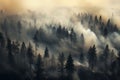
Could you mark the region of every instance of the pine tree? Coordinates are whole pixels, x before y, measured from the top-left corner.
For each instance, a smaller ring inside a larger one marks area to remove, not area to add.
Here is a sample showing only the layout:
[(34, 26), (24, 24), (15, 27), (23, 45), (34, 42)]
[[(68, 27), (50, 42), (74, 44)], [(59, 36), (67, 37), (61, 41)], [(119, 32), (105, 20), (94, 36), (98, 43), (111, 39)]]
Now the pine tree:
[(0, 31), (0, 48), (4, 48), (5, 46), (5, 39), (2, 33)]
[(96, 15), (95, 17), (95, 24), (99, 23), (98, 22), (98, 19)]
[(73, 28), (71, 29), (70, 38), (72, 42), (76, 42), (77, 40), (76, 33), (75, 33)]
[(27, 55), (30, 66), (30, 69), (32, 65), (34, 60), (33, 61), (34, 56), (32, 48), (32, 44), (31, 46), (30, 42), (27, 50)]
[(47, 73), (47, 70), (50, 66), (49, 59), (50, 61), (49, 55), (49, 51), (47, 47), (46, 46), (44, 53), (44, 65), (46, 66), (44, 66), (46, 70)]
[(65, 66), (67, 73), (67, 80), (73, 80), (73, 74), (75, 69), (74, 66), (74, 62), (72, 57), (70, 53), (67, 59), (66, 65)]
[(19, 47), (20, 45), (18, 41), (14, 42), (13, 40), (12, 45), (12, 51), (14, 54), (18, 54), (20, 52)]
[(96, 50), (95, 44), (94, 46), (89, 48), (88, 55), (88, 61), (90, 69), (93, 70), (96, 64), (97, 59)]
[(25, 43), (23, 42), (21, 46), (20, 54), (22, 59), (23, 57), (24, 63), (25, 66), (26, 57), (26, 53), (27, 51)]
[(8, 37), (7, 39), (7, 46), (6, 47), (8, 51), (8, 53), (11, 53), (9, 52), (13, 50), (11, 49), (12, 47), (11, 41)]
[(42, 59), (40, 54), (39, 54), (37, 59), (36, 70), (36, 80), (42, 80), (44, 76), (43, 75), (43, 64)]
[(7, 39), (7, 44), (8, 56), (8, 62), (13, 66), (15, 62), (14, 57), (14, 55), (12, 53), (12, 46), (11, 41), (8, 37)]
[(102, 21), (102, 16), (100, 16), (99, 19), (100, 25)]
[(111, 69), (110, 69), (112, 73), (112, 75), (115, 79), (113, 80), (119, 80), (120, 78), (119, 74), (120, 76), (120, 50), (118, 53), (118, 57), (114, 60), (116, 61), (113, 61), (111, 65)]
[(108, 30), (106, 26), (103, 31), (103, 34), (106, 38), (108, 34)]
[(46, 48), (44, 54), (44, 58), (49, 58), (49, 51), (47, 47)]
[(39, 41), (38, 34), (39, 36), (39, 31), (37, 30), (33, 38), (33, 39), (37, 46), (37, 42)]
[(74, 71), (74, 66), (73, 59), (71, 55), (70, 53), (67, 59), (66, 66), (65, 67), (67, 72), (69, 73), (73, 73)]
[(26, 52), (26, 46), (24, 42), (23, 42), (21, 46), (21, 51), (20, 51), (22, 56), (25, 56)]
[(107, 64), (108, 59), (110, 51), (109, 49), (109, 45), (106, 45), (106, 46), (103, 52), (103, 59), (105, 60), (105, 64)]

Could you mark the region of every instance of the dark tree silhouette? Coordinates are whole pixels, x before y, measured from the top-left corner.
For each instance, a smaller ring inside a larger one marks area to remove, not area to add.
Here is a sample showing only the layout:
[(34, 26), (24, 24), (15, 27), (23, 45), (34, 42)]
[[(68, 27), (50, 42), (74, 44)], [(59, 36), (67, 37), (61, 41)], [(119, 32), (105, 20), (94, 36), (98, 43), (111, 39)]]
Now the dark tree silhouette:
[(21, 50), (20, 51), (21, 55), (25, 57), (26, 53), (26, 46), (24, 42), (23, 42), (21, 46)]
[(67, 59), (67, 61), (65, 67), (67, 72), (69, 73), (73, 73), (74, 71), (74, 66), (73, 59), (71, 55), (70, 53)]
[(95, 17), (95, 24), (99, 23), (98, 22), (98, 19), (96, 15)]
[(103, 59), (105, 63), (105, 68), (107, 69), (108, 62), (108, 58), (110, 54), (109, 45), (106, 45), (106, 46), (103, 52)]
[(33, 61), (34, 56), (32, 48), (32, 44), (31, 46), (30, 42), (27, 50), (27, 55), (30, 66), (30, 70), (32, 66), (32, 65), (34, 61), (34, 59)]
[(12, 43), (12, 51), (14, 54), (18, 54), (20, 50), (19, 51), (19, 47), (20, 45), (18, 41), (15, 42), (14, 40)]
[(65, 66), (67, 73), (67, 80), (73, 80), (73, 74), (75, 70), (74, 66), (74, 62), (72, 57), (70, 53), (67, 59), (66, 65)]
[(77, 40), (76, 33), (75, 33), (73, 28), (71, 29), (70, 38), (72, 42), (76, 42)]
[(39, 33), (39, 31), (37, 30), (33, 38), (34, 41), (37, 47), (37, 42), (39, 42), (39, 37), (38, 39), (39, 35), (38, 37)]
[(118, 56), (116, 60), (112, 62), (111, 66), (112, 78), (114, 80), (119, 80), (120, 78), (120, 50), (118, 53)]
[(5, 39), (2, 33), (0, 31), (0, 48), (4, 48), (5, 46)]
[(44, 53), (44, 58), (49, 58), (49, 52), (47, 46)]
[(23, 42), (21, 46), (20, 55), (21, 53), (21, 58), (23, 59), (24, 63), (25, 66), (26, 56), (27, 49), (25, 43)]
[(108, 34), (108, 30), (107, 27), (105, 27), (103, 33), (103, 34), (106, 38)]
[(7, 45), (8, 55), (8, 60), (9, 64), (13, 66), (15, 62), (13, 53), (12, 52), (12, 46), (11, 41), (8, 37), (7, 41)]
[(42, 59), (40, 54), (39, 54), (37, 59), (36, 70), (36, 80), (43, 80), (44, 77), (43, 72), (43, 64)]
[(100, 25), (102, 22), (102, 16), (100, 16), (99, 19)]
[(95, 44), (94, 46), (89, 48), (88, 55), (88, 61), (90, 69), (93, 70), (96, 64), (97, 58), (96, 53), (96, 49)]

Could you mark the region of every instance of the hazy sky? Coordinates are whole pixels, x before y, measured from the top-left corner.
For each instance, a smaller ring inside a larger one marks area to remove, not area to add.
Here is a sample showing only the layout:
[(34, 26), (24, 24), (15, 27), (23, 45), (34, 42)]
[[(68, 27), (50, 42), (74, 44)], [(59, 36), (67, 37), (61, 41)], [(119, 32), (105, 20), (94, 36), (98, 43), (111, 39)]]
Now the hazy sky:
[(119, 3), (120, 5), (120, 0), (0, 0), (0, 8), (3, 8), (9, 11), (13, 10), (14, 11), (20, 10), (24, 8), (25, 10), (26, 8), (29, 9), (36, 10), (40, 8), (48, 8), (63, 7), (92, 7), (97, 8), (95, 7), (104, 8), (109, 8), (107, 7), (114, 8), (118, 8), (120, 7)]

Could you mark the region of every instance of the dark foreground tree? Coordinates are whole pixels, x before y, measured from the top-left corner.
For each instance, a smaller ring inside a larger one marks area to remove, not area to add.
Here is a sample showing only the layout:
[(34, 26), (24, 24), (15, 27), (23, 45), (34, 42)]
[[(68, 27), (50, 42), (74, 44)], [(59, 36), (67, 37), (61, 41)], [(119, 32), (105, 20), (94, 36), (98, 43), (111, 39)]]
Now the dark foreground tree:
[(65, 66), (67, 73), (67, 80), (73, 80), (73, 74), (75, 69), (74, 66), (73, 59), (70, 53), (67, 59), (66, 65)]
[(40, 54), (39, 54), (37, 59), (36, 68), (36, 80), (43, 80), (44, 77), (43, 72), (43, 64), (42, 59)]
[(21, 57), (23, 60), (24, 65), (25, 65), (26, 59), (26, 53), (27, 51), (25, 43), (23, 42), (21, 46), (20, 53)]
[(106, 72), (108, 68), (108, 65), (109, 59), (108, 59), (110, 55), (110, 52), (109, 45), (106, 45), (105, 49), (104, 50), (102, 56), (103, 61), (104, 59), (103, 64), (104, 62), (104, 68)]
[(8, 37), (7, 41), (7, 45), (8, 55), (8, 60), (9, 64), (13, 66), (15, 62), (14, 57), (14, 55), (12, 53), (12, 44), (10, 39)]
[(111, 66), (111, 67), (112, 77), (111, 75), (112, 79), (113, 80), (119, 80), (120, 78), (120, 50), (118, 53), (118, 58), (114, 61), (113, 62)]
[(30, 66), (30, 68), (31, 70), (32, 66), (34, 59), (33, 61), (34, 56), (32, 48), (32, 44), (31, 46), (30, 42), (27, 50), (27, 55)]
[(0, 48), (4, 48), (5, 46), (5, 39), (2, 33), (0, 31)]
[(89, 48), (88, 55), (88, 61), (90, 69), (93, 70), (95, 67), (97, 59), (96, 50), (95, 44), (94, 46)]

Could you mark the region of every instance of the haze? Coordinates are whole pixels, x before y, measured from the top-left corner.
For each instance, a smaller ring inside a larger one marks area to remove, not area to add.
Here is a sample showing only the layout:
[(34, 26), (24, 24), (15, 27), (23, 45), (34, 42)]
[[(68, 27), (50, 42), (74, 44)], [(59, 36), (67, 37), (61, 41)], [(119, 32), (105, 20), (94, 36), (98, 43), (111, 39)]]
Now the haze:
[(36, 10), (40, 8), (49, 8), (64, 7), (92, 7), (97, 8), (95, 7), (105, 8), (109, 8), (107, 7), (112, 8), (118, 8), (120, 7), (119, 5), (120, 1), (118, 0), (0, 0), (0, 8), (2, 8), (8, 10), (12, 10), (13, 8), (13, 11), (18, 9), (19, 11), (20, 8), (24, 9), (22, 8), (27, 9)]

